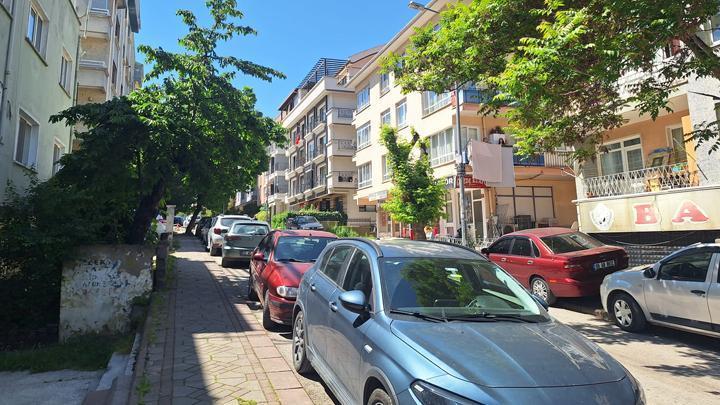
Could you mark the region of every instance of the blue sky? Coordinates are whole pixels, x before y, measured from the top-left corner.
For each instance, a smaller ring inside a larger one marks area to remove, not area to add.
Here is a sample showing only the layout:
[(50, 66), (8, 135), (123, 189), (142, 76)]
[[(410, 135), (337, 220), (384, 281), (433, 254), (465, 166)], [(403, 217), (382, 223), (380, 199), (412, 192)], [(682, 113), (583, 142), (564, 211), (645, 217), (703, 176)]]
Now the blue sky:
[[(221, 52), (278, 69), (288, 78), (267, 83), (246, 77), (237, 77), (236, 86), (249, 86), (255, 89), (258, 99), (258, 109), (267, 115), (274, 117), (281, 102), (302, 79), (320, 57), (345, 58), (354, 53), (387, 42), (415, 15), (415, 11), (408, 8), (406, 0), (321, 0), (303, 1), (281, 0), (238, 0), (238, 7), (246, 14), (241, 23), (254, 27), (259, 35), (235, 39), (220, 48)], [(167, 50), (178, 50), (177, 39), (185, 34), (185, 28), (174, 12), (180, 8), (190, 9), (207, 22), (208, 15), (203, 0), (142, 0), (141, 5), (142, 26), (135, 43), (162, 47)]]

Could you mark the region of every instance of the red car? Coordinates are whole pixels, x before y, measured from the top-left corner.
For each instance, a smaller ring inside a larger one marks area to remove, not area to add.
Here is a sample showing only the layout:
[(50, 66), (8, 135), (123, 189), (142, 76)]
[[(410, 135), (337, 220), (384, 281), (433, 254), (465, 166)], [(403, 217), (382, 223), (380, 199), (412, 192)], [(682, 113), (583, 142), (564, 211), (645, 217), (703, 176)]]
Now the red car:
[(292, 321), (292, 313), (297, 295), (297, 289), (303, 275), (314, 263), (327, 244), (338, 238), (333, 233), (312, 230), (289, 230), (281, 231), (277, 230), (269, 233), (260, 243), (253, 253), (250, 263), (250, 277), (248, 285), (248, 300), (260, 300), (263, 306), (263, 326), (267, 329), (272, 329), (278, 324), (290, 325)]
[(577, 297), (597, 295), (604, 277), (608, 274), (624, 269), (628, 266), (628, 256), (624, 249), (606, 245), (583, 233), (564, 228), (540, 228), (520, 231), (504, 235), (490, 246), (482, 251), (491, 261), (499, 265), (537, 295), (543, 298), (550, 304), (554, 303), (557, 297)]

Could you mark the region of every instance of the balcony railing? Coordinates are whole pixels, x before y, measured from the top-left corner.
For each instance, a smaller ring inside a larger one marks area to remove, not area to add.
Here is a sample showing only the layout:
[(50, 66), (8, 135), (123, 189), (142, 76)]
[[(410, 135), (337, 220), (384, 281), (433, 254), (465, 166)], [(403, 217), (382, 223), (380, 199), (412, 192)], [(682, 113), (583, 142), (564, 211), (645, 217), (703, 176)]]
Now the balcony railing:
[(547, 152), (545, 153), (528, 156), (513, 155), (513, 162), (515, 166), (553, 167), (572, 167), (571, 152)]
[(353, 119), (354, 109), (350, 108), (334, 108), (337, 112), (337, 116), (340, 118), (348, 118)]
[(699, 186), (698, 171), (690, 169), (686, 163), (679, 163), (673, 165), (661, 166), (626, 172), (584, 179), (584, 190), (587, 198), (614, 196), (658, 191)]
[(356, 184), (357, 182), (357, 174), (356, 172), (348, 171), (340, 171), (336, 172), (333, 172), (333, 179), (339, 183), (345, 183)]
[(337, 145), (337, 149), (340, 150), (346, 150), (355, 151), (356, 149), (356, 143), (354, 140), (340, 139), (333, 139), (332, 142)]

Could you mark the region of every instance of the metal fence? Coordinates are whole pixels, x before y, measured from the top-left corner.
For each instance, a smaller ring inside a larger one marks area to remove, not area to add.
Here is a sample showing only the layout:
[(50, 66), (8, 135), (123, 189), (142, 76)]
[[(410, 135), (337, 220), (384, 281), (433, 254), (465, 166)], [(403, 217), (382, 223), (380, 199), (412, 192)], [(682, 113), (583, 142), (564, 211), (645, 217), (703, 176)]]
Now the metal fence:
[(653, 167), (632, 171), (584, 179), (584, 188), (587, 198), (623, 195), (690, 187), (699, 185), (698, 171), (689, 170), (686, 162), (677, 164)]
[(660, 260), (664, 257), (684, 247), (682, 246), (656, 246), (634, 245), (624, 245), (620, 247), (623, 247), (629, 255), (629, 266), (631, 267), (650, 264), (654, 263)]

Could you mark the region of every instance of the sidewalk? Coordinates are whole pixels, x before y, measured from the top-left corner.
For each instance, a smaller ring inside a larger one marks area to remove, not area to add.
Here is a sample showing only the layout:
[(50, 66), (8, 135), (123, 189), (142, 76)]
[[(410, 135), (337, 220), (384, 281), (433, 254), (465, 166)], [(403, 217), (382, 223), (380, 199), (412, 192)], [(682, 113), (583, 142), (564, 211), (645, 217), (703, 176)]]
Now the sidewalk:
[(152, 310), (147, 323), (130, 403), (185, 405), (192, 404), (258, 404), (333, 404), (320, 383), (299, 376), (292, 369), (290, 359), (290, 330), (279, 333), (266, 332), (258, 320), (258, 303), (246, 302), (247, 271), (221, 268), (215, 259), (204, 252), (197, 239), (179, 236), (180, 248), (176, 255), (174, 287), (163, 293)]

